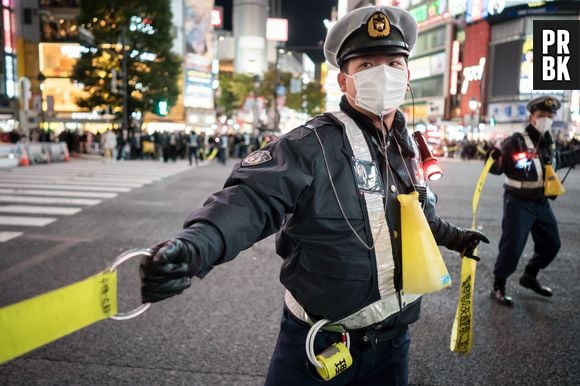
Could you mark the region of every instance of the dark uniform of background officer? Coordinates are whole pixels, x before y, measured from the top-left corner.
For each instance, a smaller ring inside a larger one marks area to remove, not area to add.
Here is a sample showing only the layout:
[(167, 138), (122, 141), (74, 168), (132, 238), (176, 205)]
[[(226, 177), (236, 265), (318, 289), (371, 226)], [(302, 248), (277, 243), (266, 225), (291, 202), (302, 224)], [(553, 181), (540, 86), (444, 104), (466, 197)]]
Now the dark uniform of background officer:
[[(346, 328), (350, 334), (353, 365), (330, 381), (329, 385), (361, 384), (405, 385), (407, 381), (409, 344), (408, 325), (419, 318), (421, 296), (402, 293), (400, 211), (397, 193), (409, 193), (424, 185), (418, 165), (418, 155), (407, 131), (403, 115), (396, 109), (404, 99), (409, 75), (406, 62), (417, 36), (417, 24), (407, 12), (391, 7), (364, 7), (350, 12), (329, 31), (325, 47), (326, 58), (341, 70), (338, 81), (345, 96), (340, 103), (341, 113), (321, 115), (248, 156), (234, 168), (223, 189), (213, 195), (187, 219), (184, 230), (173, 239), (158, 245), (154, 256), (142, 262), (142, 293), (144, 302), (158, 301), (180, 293), (190, 286), (192, 276), (203, 278), (214, 266), (231, 260), (258, 241), (277, 232), (277, 252), (283, 259), (280, 278), (287, 290), (281, 328), (266, 380), (267, 385), (317, 385), (322, 381), (305, 355), (306, 335), (314, 321), (324, 318)], [(434, 211), (435, 196), (423, 186), (424, 211), (437, 243), (459, 252), (472, 251), (478, 242), (487, 238), (479, 232), (458, 228), (439, 218)], [(316, 337), (314, 350), (317, 354), (342, 338), (340, 333), (323, 330)], [(380, 203), (377, 207), (384, 237), (380, 240), (373, 240), (376, 222), (370, 220), (366, 200), (374, 198)], [(355, 159), (353, 147), (369, 148), (374, 164)], [(347, 120), (362, 140), (356, 143), (349, 142), (346, 131)], [(380, 264), (377, 250), (379, 243), (389, 251)], [(360, 321), (363, 313), (371, 318)]]
[(515, 133), (503, 142), (500, 150), (496, 148), (490, 151), (490, 155), (496, 160), (490, 172), (496, 174), (505, 174), (504, 210), (502, 224), (502, 234), (499, 246), (499, 252), (495, 265), (493, 290), (491, 296), (501, 304), (513, 306), (513, 299), (506, 294), (506, 280), (516, 269), (530, 231), (534, 242), (534, 254), (526, 266), (524, 275), (520, 278), (520, 284), (543, 296), (552, 297), (552, 290), (539, 284), (537, 277), (539, 271), (547, 267), (556, 257), (561, 245), (558, 230), (557, 221), (551, 209), (548, 198), (544, 193), (545, 165), (550, 163), (555, 170), (571, 166), (580, 162), (580, 150), (565, 152), (557, 151), (550, 129), (555, 115), (561, 104), (559, 100), (548, 95), (532, 99), (526, 107), (530, 111), (529, 122), (523, 133)]

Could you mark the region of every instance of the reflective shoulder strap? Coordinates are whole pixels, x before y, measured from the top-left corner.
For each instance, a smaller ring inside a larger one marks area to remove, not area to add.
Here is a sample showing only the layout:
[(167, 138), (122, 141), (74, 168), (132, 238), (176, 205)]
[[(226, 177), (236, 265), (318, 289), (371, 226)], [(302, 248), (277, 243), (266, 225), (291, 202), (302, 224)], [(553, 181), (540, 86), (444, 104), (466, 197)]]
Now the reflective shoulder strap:
[[(531, 160), (534, 162), (537, 178), (535, 181), (521, 181), (509, 178), (510, 177), (505, 176), (505, 184), (509, 186), (513, 187), (517, 189), (530, 189), (539, 188), (544, 186), (543, 177), (543, 169), (539, 157), (535, 157)], [(522, 135), (527, 148), (529, 153), (535, 154), (535, 147), (528, 134), (525, 131)]]
[[(418, 294), (403, 295), (403, 304), (399, 303), (397, 292), (394, 286), (394, 264), (390, 234), (385, 215), (385, 211), (382, 193), (368, 192), (362, 191), (363, 197), (365, 203), (374, 245), (376, 260), (379, 291), (381, 299), (342, 319), (336, 323), (348, 329), (356, 329), (366, 327), (382, 321), (391, 315), (396, 313), (409, 304), (414, 302), (422, 296)], [(342, 111), (329, 113), (336, 122), (341, 124), (344, 128), (355, 159), (374, 163), (371, 153), (366, 140), (360, 129), (352, 119)], [(303, 308), (287, 290), (285, 296), (285, 304), (294, 316), (308, 323), (313, 322)], [(316, 127), (306, 126), (312, 129)]]

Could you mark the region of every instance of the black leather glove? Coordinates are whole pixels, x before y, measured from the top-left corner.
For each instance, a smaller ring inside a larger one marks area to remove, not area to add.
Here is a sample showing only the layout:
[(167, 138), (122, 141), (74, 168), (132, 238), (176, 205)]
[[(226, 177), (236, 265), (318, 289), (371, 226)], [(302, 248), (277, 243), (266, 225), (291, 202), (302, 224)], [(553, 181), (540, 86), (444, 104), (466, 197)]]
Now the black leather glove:
[(488, 150), (485, 156), (486, 161), (489, 157), (491, 157), (495, 160), (496, 160), (501, 157), (502, 153), (502, 152), (499, 148), (495, 147), (492, 147), (492, 148)]
[(191, 279), (196, 272), (199, 265), (197, 254), (193, 246), (189, 242), (179, 239), (172, 239), (163, 242), (152, 248), (152, 256), (143, 258), (140, 267), (142, 303), (148, 303), (157, 302), (181, 293), (191, 285)]
[(446, 247), (452, 250), (459, 252), (463, 256), (471, 258), (477, 261), (481, 260), (479, 257), (474, 255), (473, 253), (476, 248), (481, 241), (489, 244), (489, 240), (485, 234), (476, 230), (460, 228), (456, 228), (457, 233), (456, 237)]

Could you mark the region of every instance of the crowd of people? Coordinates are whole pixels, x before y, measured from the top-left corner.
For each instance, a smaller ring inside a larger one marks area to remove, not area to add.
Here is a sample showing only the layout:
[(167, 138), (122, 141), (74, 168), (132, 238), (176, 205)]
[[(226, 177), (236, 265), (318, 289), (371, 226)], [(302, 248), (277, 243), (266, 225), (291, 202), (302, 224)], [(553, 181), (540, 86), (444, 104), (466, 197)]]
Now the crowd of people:
[[(482, 160), (486, 158), (486, 154), (494, 147), (499, 147), (503, 139), (493, 140), (470, 140), (466, 137), (460, 141), (454, 140), (443, 140), (434, 147), (433, 145), (435, 156), (440, 157), (459, 158), (463, 160)], [(580, 142), (575, 138), (568, 140), (561, 135), (555, 138), (556, 146), (557, 149), (563, 151), (574, 150), (580, 146)]]
[(93, 133), (89, 131), (65, 130), (57, 135), (53, 131), (34, 128), (27, 137), (17, 129), (5, 134), (0, 138), (0, 142), (17, 143), (24, 141), (37, 142), (65, 142), (71, 154), (83, 154), (103, 156), (105, 160), (126, 160), (157, 159), (165, 162), (189, 159), (190, 164), (196, 163), (200, 160), (216, 159), (225, 165), (227, 158), (242, 158), (251, 152), (260, 148), (275, 137), (259, 132), (256, 136), (245, 133), (233, 133), (215, 132), (212, 136), (202, 132), (193, 131), (189, 133), (181, 132), (162, 132), (156, 131), (151, 134), (139, 131), (124, 136), (121, 130), (110, 129), (103, 132)]

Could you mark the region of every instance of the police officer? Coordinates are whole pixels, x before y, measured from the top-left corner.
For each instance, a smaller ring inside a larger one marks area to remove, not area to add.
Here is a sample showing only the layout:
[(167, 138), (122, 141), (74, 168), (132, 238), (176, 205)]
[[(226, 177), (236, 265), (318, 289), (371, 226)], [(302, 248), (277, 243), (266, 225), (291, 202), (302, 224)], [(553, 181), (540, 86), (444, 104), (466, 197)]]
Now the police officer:
[(400, 206), (396, 195), (420, 190), (427, 220), (437, 243), (469, 256), (479, 241), (489, 242), (483, 233), (456, 227), (438, 217), (434, 210), (435, 198), (422, 179), (419, 155), (406, 127), (405, 118), (397, 109), (404, 99), (409, 79), (407, 59), (417, 38), (417, 25), (409, 13), (398, 8), (373, 6), (352, 10), (329, 31), (324, 48), (326, 59), (340, 70), (338, 82), (343, 93), (339, 111), (321, 115), (245, 157), (234, 169), (223, 189), (210, 197), (201, 209), (194, 211), (186, 221), (184, 230), (174, 238), (158, 245), (154, 256), (143, 261), (141, 266), (143, 302), (154, 302), (176, 295), (190, 286), (192, 275), (202, 278), (216, 265), (227, 262), (257, 241), (277, 232), (276, 251), (283, 258), (280, 279), (287, 290), (280, 332), (266, 380), (267, 385), (318, 385), (321, 379), (307, 359), (305, 344), (311, 326), (324, 318), (331, 322), (314, 339), (314, 354), (319, 353), (341, 339), (341, 332), (348, 332), (353, 363), (349, 368), (341, 361), (340, 372), (328, 385), (361, 384), (407, 385), (409, 339), (408, 326), (419, 318), (422, 295), (402, 292)]
[(527, 105), (529, 112), (529, 123), (522, 133), (516, 133), (504, 140), (500, 149), (494, 148), (487, 154), (496, 160), (490, 172), (496, 174), (505, 174), (504, 210), (502, 224), (502, 234), (499, 246), (499, 253), (495, 264), (493, 290), (490, 297), (502, 305), (513, 306), (513, 298), (506, 294), (506, 282), (508, 277), (514, 273), (530, 232), (534, 241), (534, 254), (526, 266), (525, 271), (519, 282), (523, 286), (544, 297), (552, 297), (552, 290), (538, 282), (537, 277), (540, 270), (546, 268), (556, 257), (561, 245), (556, 219), (547, 198), (556, 198), (545, 190), (546, 170), (548, 164), (555, 170), (571, 166), (580, 162), (580, 150), (563, 152), (556, 150), (551, 130), (555, 114), (561, 106), (561, 102), (553, 96), (541, 96), (530, 101)]

